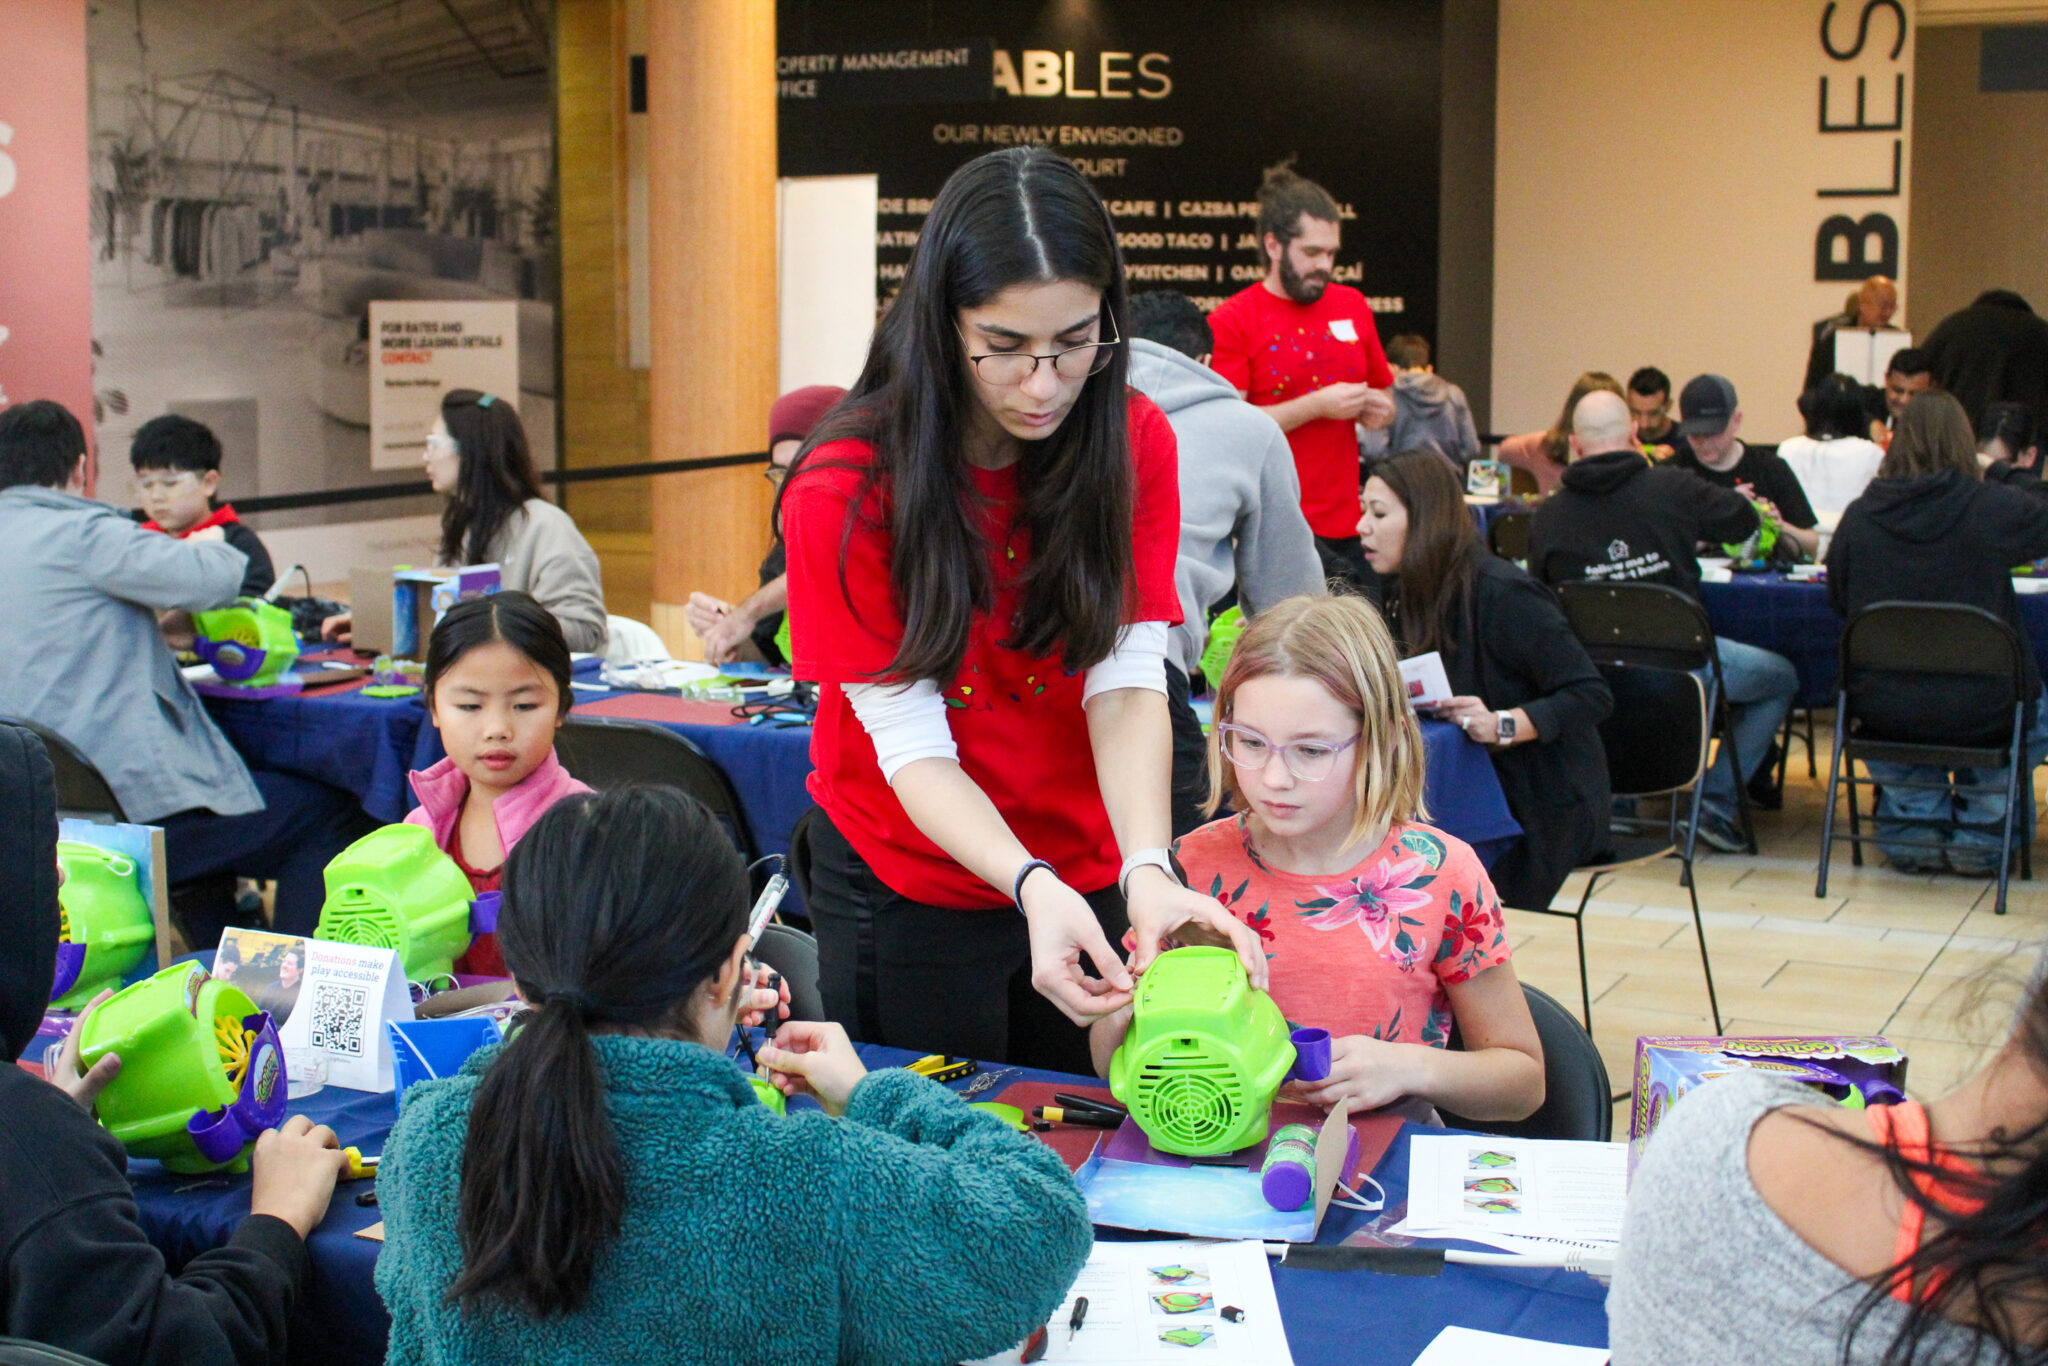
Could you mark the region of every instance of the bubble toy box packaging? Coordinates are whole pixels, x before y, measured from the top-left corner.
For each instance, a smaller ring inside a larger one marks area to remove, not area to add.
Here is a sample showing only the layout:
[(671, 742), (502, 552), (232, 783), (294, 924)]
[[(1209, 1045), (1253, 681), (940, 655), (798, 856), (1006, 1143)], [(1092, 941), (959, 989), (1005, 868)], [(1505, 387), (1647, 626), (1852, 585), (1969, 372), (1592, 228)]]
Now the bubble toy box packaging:
[(1877, 1036), (1661, 1037), (1638, 1038), (1631, 1114), (1629, 1168), (1632, 1176), (1651, 1135), (1669, 1110), (1686, 1092), (1703, 1083), (1739, 1070), (1768, 1070), (1815, 1087), (1818, 1093), (1854, 1109), (1903, 1101), (1907, 1058), (1892, 1042)]

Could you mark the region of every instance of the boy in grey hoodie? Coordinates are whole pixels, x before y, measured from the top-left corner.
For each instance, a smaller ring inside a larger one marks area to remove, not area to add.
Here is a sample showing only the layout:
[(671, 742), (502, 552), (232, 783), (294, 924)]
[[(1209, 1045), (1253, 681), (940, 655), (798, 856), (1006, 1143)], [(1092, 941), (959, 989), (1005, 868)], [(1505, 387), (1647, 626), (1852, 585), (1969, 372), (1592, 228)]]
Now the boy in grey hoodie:
[(1429, 342), (1418, 334), (1404, 334), (1388, 339), (1385, 352), (1396, 375), (1393, 391), (1395, 419), (1385, 434), (1385, 451), (1390, 454), (1413, 449), (1434, 449), (1461, 467), (1480, 455), (1480, 444), (1467, 399), (1461, 388), (1433, 373)]
[(1185, 621), (1170, 632), (1167, 659), (1170, 710), (1174, 728), (1174, 829), (1177, 837), (1200, 824), (1207, 790), (1205, 741), (1189, 701), (1189, 684), (1207, 642), (1210, 611), (1235, 588), (1239, 605), (1248, 616), (1288, 597), (1325, 589), (1321, 564), (1300, 505), (1299, 480), (1285, 435), (1270, 417), (1239, 397), (1236, 388), (1206, 365), (1214, 344), (1207, 321), (1194, 301), (1178, 291), (1162, 290), (1133, 295), (1130, 306), (1131, 349), (1129, 383), (1163, 410), (1177, 437), (1182, 522), (1175, 577)]

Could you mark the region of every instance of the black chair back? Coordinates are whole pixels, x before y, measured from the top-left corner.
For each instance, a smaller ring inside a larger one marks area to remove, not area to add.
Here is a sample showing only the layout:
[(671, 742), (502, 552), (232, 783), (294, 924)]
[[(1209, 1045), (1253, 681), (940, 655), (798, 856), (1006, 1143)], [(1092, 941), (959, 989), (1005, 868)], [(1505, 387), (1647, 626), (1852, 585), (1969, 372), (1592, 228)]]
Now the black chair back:
[(100, 822), (124, 823), (125, 817), (120, 802), (103, 776), (89, 758), (73, 744), (56, 732), (34, 722), (14, 717), (0, 718), (33, 732), (42, 740), (55, 773), (59, 817), (91, 819)]
[(1490, 524), (1487, 531), (1487, 542), (1490, 549), (1496, 556), (1518, 562), (1525, 562), (1527, 558), (1533, 513), (1526, 510), (1516, 510), (1500, 514)]
[[(765, 927), (761, 938), (752, 950), (756, 959), (777, 971), (790, 986), (790, 1019), (821, 1022), (826, 1019), (819, 984), (818, 946), (814, 937), (805, 931), (785, 924), (772, 923)], [(772, 1021), (768, 1027), (772, 1035)]]
[(1598, 727), (1607, 758), (1612, 794), (1617, 797), (1644, 797), (1680, 791), (1694, 783), (1705, 766), (1709, 733), (1705, 688), (1696, 676), (1690, 672), (1628, 664), (1601, 664), (1600, 671), (1615, 697), (1613, 711)]
[[(1513, 1137), (1607, 1142), (1612, 1136), (1613, 1097), (1604, 1060), (1588, 1032), (1558, 1001), (1536, 987), (1521, 983), (1543, 1049), (1545, 1101), (1532, 1115), (1520, 1121), (1477, 1121), (1440, 1111), (1446, 1125)], [(1463, 1048), (1459, 1032), (1454, 1025), (1448, 1047)]]
[(1839, 644), (1839, 671), (1846, 715), (1856, 738), (1927, 744), (1978, 744), (2001, 749), (2008, 742), (2014, 707), (2026, 697), (2025, 647), (2009, 624), (1984, 609), (1966, 605), (1888, 601), (1869, 605), (1852, 615)]
[(751, 863), (759, 854), (737, 793), (725, 772), (694, 742), (672, 730), (644, 721), (571, 716), (558, 731), (555, 746), (559, 760), (572, 775), (599, 791), (635, 782), (674, 786), (700, 801), (724, 823), (742, 857)]
[(1677, 589), (1658, 584), (1581, 581), (1556, 585), (1568, 623), (1596, 663), (1622, 663), (1677, 670), (1710, 668), (1715, 659), (1714, 632), (1702, 604)]

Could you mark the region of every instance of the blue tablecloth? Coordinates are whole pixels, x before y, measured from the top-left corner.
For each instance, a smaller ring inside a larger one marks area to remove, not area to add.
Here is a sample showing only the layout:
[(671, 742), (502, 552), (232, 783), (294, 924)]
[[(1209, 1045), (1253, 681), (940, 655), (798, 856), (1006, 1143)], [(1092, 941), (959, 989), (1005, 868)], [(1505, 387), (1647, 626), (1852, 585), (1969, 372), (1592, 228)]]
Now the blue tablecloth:
[[(1843, 622), (1830, 608), (1824, 583), (1790, 581), (1778, 573), (1737, 574), (1727, 583), (1701, 583), (1701, 598), (1717, 635), (1776, 652), (1793, 663), (1801, 683), (1797, 706), (1832, 707), (1837, 699), (1838, 649)], [(2043, 674), (2048, 676), (2048, 594), (2028, 594), (2018, 597), (2020, 614)]]
[[(207, 708), (248, 764), (319, 779), (355, 794), (371, 816), (396, 822), (415, 804), (406, 782), (407, 770), (425, 768), (443, 756), (439, 735), (416, 698), (376, 699), (355, 692), (319, 697), (283, 697), (264, 700), (208, 699)], [(658, 722), (696, 742), (731, 778), (761, 853), (788, 853), (790, 832), (812, 803), (805, 784), (811, 771), (809, 728)], [(1423, 720), (1428, 802), (1434, 824), (1469, 843), (1489, 865), (1521, 832), (1506, 804), (1487, 752), (1448, 723)], [(579, 705), (613, 694), (578, 692)]]
[[(1451, 1324), (1578, 1345), (1606, 1345), (1605, 1289), (1584, 1275), (1560, 1271), (1512, 1271), (1449, 1264), (1440, 1278), (1427, 1279), (1276, 1268), (1275, 1286), (1293, 1357), (1302, 1366), (1407, 1366), (1443, 1327)], [(377, 1209), (358, 1207), (353, 1197), (362, 1185), (342, 1185), (310, 1242), (314, 1279), (292, 1325), (291, 1357), (296, 1363), (370, 1363), (382, 1361), (390, 1323), (371, 1281), (379, 1244), (352, 1236), (379, 1218)], [(176, 1266), (199, 1251), (223, 1245), (249, 1209), (249, 1177), (198, 1179), (167, 1174), (154, 1162), (136, 1161), (131, 1171), (143, 1228)], [(394, 1098), (331, 1088), (291, 1107), (335, 1128), (343, 1142), (377, 1154), (395, 1118)], [(1406, 1199), (1410, 1124), (1373, 1170), (1392, 1206)], [(1338, 1243), (1368, 1216), (1332, 1206), (1316, 1241)], [(864, 1045), (860, 1051), (871, 1067), (902, 1064), (911, 1053)], [(1100, 1086), (1097, 1080), (1025, 1070), (1017, 1080)]]

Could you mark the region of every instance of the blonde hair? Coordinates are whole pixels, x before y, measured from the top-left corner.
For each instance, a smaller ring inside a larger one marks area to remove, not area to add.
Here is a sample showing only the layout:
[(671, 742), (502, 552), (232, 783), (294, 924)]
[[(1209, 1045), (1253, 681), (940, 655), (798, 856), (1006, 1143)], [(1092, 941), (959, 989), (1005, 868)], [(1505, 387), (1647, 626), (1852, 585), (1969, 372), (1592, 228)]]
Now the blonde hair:
[[(1305, 595), (1285, 600), (1254, 618), (1237, 644), (1217, 692), (1214, 715), (1219, 723), (1232, 718), (1235, 694), (1244, 683), (1262, 677), (1313, 678), (1360, 719), (1354, 769), (1354, 813), (1347, 846), (1400, 822), (1428, 818), (1424, 798), (1424, 754), (1419, 727), (1407, 702), (1395, 641), (1375, 606), (1362, 597)], [(1232, 764), (1222, 755), (1219, 732), (1209, 739), (1210, 793), (1206, 810), (1213, 815), (1226, 793), (1241, 807), (1247, 806)]]

